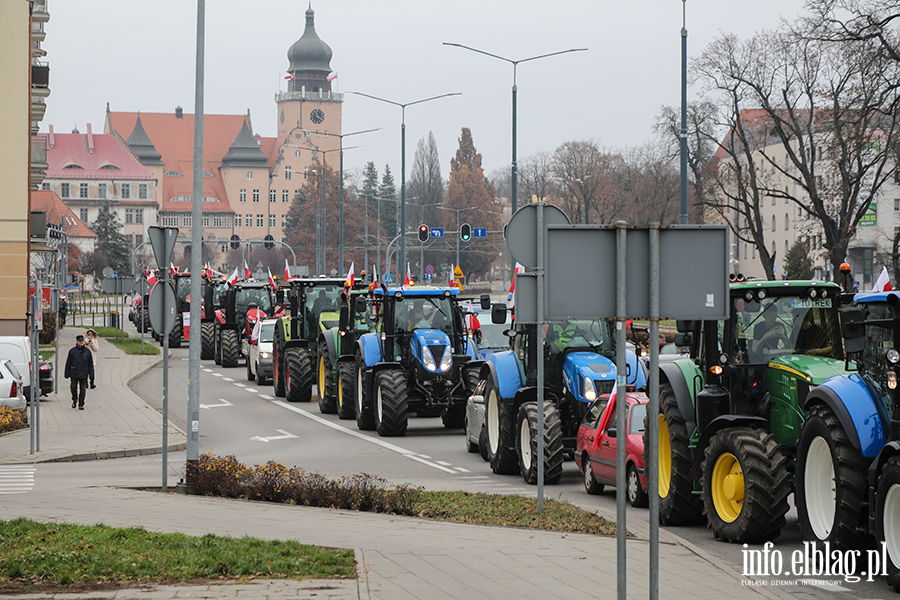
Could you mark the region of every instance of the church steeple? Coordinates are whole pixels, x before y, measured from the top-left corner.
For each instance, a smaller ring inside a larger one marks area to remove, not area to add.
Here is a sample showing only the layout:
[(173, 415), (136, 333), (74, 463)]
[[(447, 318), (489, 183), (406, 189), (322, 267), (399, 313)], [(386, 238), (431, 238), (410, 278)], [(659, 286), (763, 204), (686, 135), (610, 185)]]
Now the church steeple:
[(327, 78), (331, 71), (330, 62), (333, 53), (330, 47), (320, 39), (315, 29), (314, 18), (315, 13), (310, 6), (306, 12), (306, 25), (304, 33), (299, 40), (292, 45), (287, 54), (290, 63), (288, 72), (293, 75), (293, 79), (289, 81), (289, 91), (300, 91), (304, 88), (309, 92), (326, 91), (331, 92), (331, 84)]

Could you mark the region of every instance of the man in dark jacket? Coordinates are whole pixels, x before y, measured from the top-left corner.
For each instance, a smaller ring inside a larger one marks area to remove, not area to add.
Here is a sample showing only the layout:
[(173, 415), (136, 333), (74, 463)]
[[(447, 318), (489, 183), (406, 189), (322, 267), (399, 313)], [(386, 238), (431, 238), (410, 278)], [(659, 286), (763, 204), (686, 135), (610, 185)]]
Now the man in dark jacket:
[(64, 377), (70, 379), (70, 386), (72, 398), (72, 408), (84, 409), (84, 404), (88, 379), (94, 380), (94, 369), (92, 353), (85, 345), (84, 336), (79, 334), (76, 338), (76, 346), (70, 349), (65, 366)]

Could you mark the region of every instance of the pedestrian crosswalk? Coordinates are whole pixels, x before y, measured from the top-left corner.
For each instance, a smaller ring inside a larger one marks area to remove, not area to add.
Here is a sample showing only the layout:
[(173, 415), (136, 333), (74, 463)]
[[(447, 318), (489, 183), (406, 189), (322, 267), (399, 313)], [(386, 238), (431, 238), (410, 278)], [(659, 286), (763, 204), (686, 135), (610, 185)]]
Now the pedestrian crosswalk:
[(0, 465), (0, 495), (9, 494), (21, 494), (29, 492), (34, 486), (34, 480), (36, 467), (32, 465)]

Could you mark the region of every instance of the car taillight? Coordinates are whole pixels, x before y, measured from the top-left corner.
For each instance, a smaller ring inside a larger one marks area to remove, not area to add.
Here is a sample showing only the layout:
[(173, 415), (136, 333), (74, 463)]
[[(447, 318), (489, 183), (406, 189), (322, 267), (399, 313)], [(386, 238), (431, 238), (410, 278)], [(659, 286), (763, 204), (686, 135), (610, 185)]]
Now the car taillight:
[(52, 370), (52, 364), (50, 363), (43, 363), (39, 368), (40, 371), (48, 371)]
[(13, 381), (11, 387), (10, 396), (8, 397), (12, 398), (16, 398), (18, 395), (18, 385), (16, 381)]

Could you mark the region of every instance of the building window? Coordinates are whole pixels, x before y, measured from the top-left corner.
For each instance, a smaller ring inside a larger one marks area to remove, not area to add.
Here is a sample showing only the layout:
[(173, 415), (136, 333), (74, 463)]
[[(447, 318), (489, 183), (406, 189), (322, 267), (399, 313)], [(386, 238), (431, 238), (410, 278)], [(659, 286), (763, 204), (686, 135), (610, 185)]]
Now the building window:
[(285, 214), (281, 215), (281, 227), (283, 230), (286, 226), (287, 220), (287, 216), (288, 215)]
[(68, 183), (62, 183), (61, 185), (60, 196), (62, 198), (69, 198), (70, 196), (70, 184)]
[(269, 191), (269, 199), (270, 203), (275, 203), (277, 200), (277, 191), (273, 189)]
[(106, 199), (107, 197), (107, 184), (105, 183), (99, 183), (98, 186), (98, 198), (102, 199)]
[(255, 203), (259, 203), (260, 199), (260, 193), (259, 189), (254, 189), (253, 192), (252, 196), (253, 200), (251, 200)]
[(896, 198), (895, 200), (894, 198), (894, 211), (896, 212), (900, 212), (900, 198)]
[(49, 182), (46, 182), (46, 181), (42, 183), (42, 185), (41, 189), (44, 190), (50, 190), (50, 186)]
[(240, 189), (239, 196), (239, 201), (243, 203), (245, 203), (247, 199), (247, 190), (245, 189)]
[(291, 179), (292, 175), (292, 171), (291, 166), (286, 166), (285, 169), (285, 179)]
[(135, 209), (135, 223), (142, 224), (143, 224), (144, 220), (143, 219), (143, 209)]
[(308, 167), (304, 167), (304, 179), (308, 179), (309, 177), (310, 168), (307, 166)]
[(182, 221), (184, 227), (192, 227), (192, 215), (184, 215)]
[(249, 227), (248, 228), (253, 226), (253, 215), (248, 213), (245, 217), (245, 227)]
[(205, 227), (209, 227), (209, 216), (207, 215), (203, 215), (202, 220), (202, 226)]
[(269, 218), (269, 227), (272, 228), (276, 227), (276, 215), (270, 213)]
[(785, 231), (788, 231), (789, 229), (789, 217), (788, 213), (785, 213)]
[(130, 224), (134, 222), (134, 210), (130, 208), (126, 208), (125, 211), (125, 222), (126, 224)]
[(236, 213), (235, 216), (235, 227), (242, 227), (242, 215)]
[(259, 229), (264, 227), (264, 219), (265, 215), (261, 214), (257, 214), (256, 225)]
[(86, 208), (81, 208), (79, 217), (82, 222), (84, 223), (88, 223), (88, 209)]
[(285, 203), (289, 203), (289, 191), (287, 190), (282, 190), (282, 202)]
[(143, 243), (144, 242), (142, 234), (136, 234), (135, 237), (135, 241), (136, 245), (139, 245)]
[(772, 217), (772, 222), (771, 229), (773, 232), (776, 231), (776, 217), (774, 214)]
[(138, 189), (138, 199), (148, 199), (148, 187), (146, 183), (140, 183)]
[(121, 186), (121, 198), (124, 199), (129, 199), (130, 197), (130, 184), (124, 183)]
[(88, 184), (86, 183), (80, 183), (79, 186), (79, 198), (85, 198), (85, 199), (89, 197), (88, 192)]
[(162, 219), (162, 225), (165, 227), (178, 227), (178, 215), (164, 215)]
[(295, 156), (296, 158), (300, 158), (302, 153), (301, 154), (301, 150), (297, 149), (299, 150), (295, 150)]
[(252, 180), (253, 176), (253, 172), (252, 171), (248, 171), (246, 176), (248, 180)]

